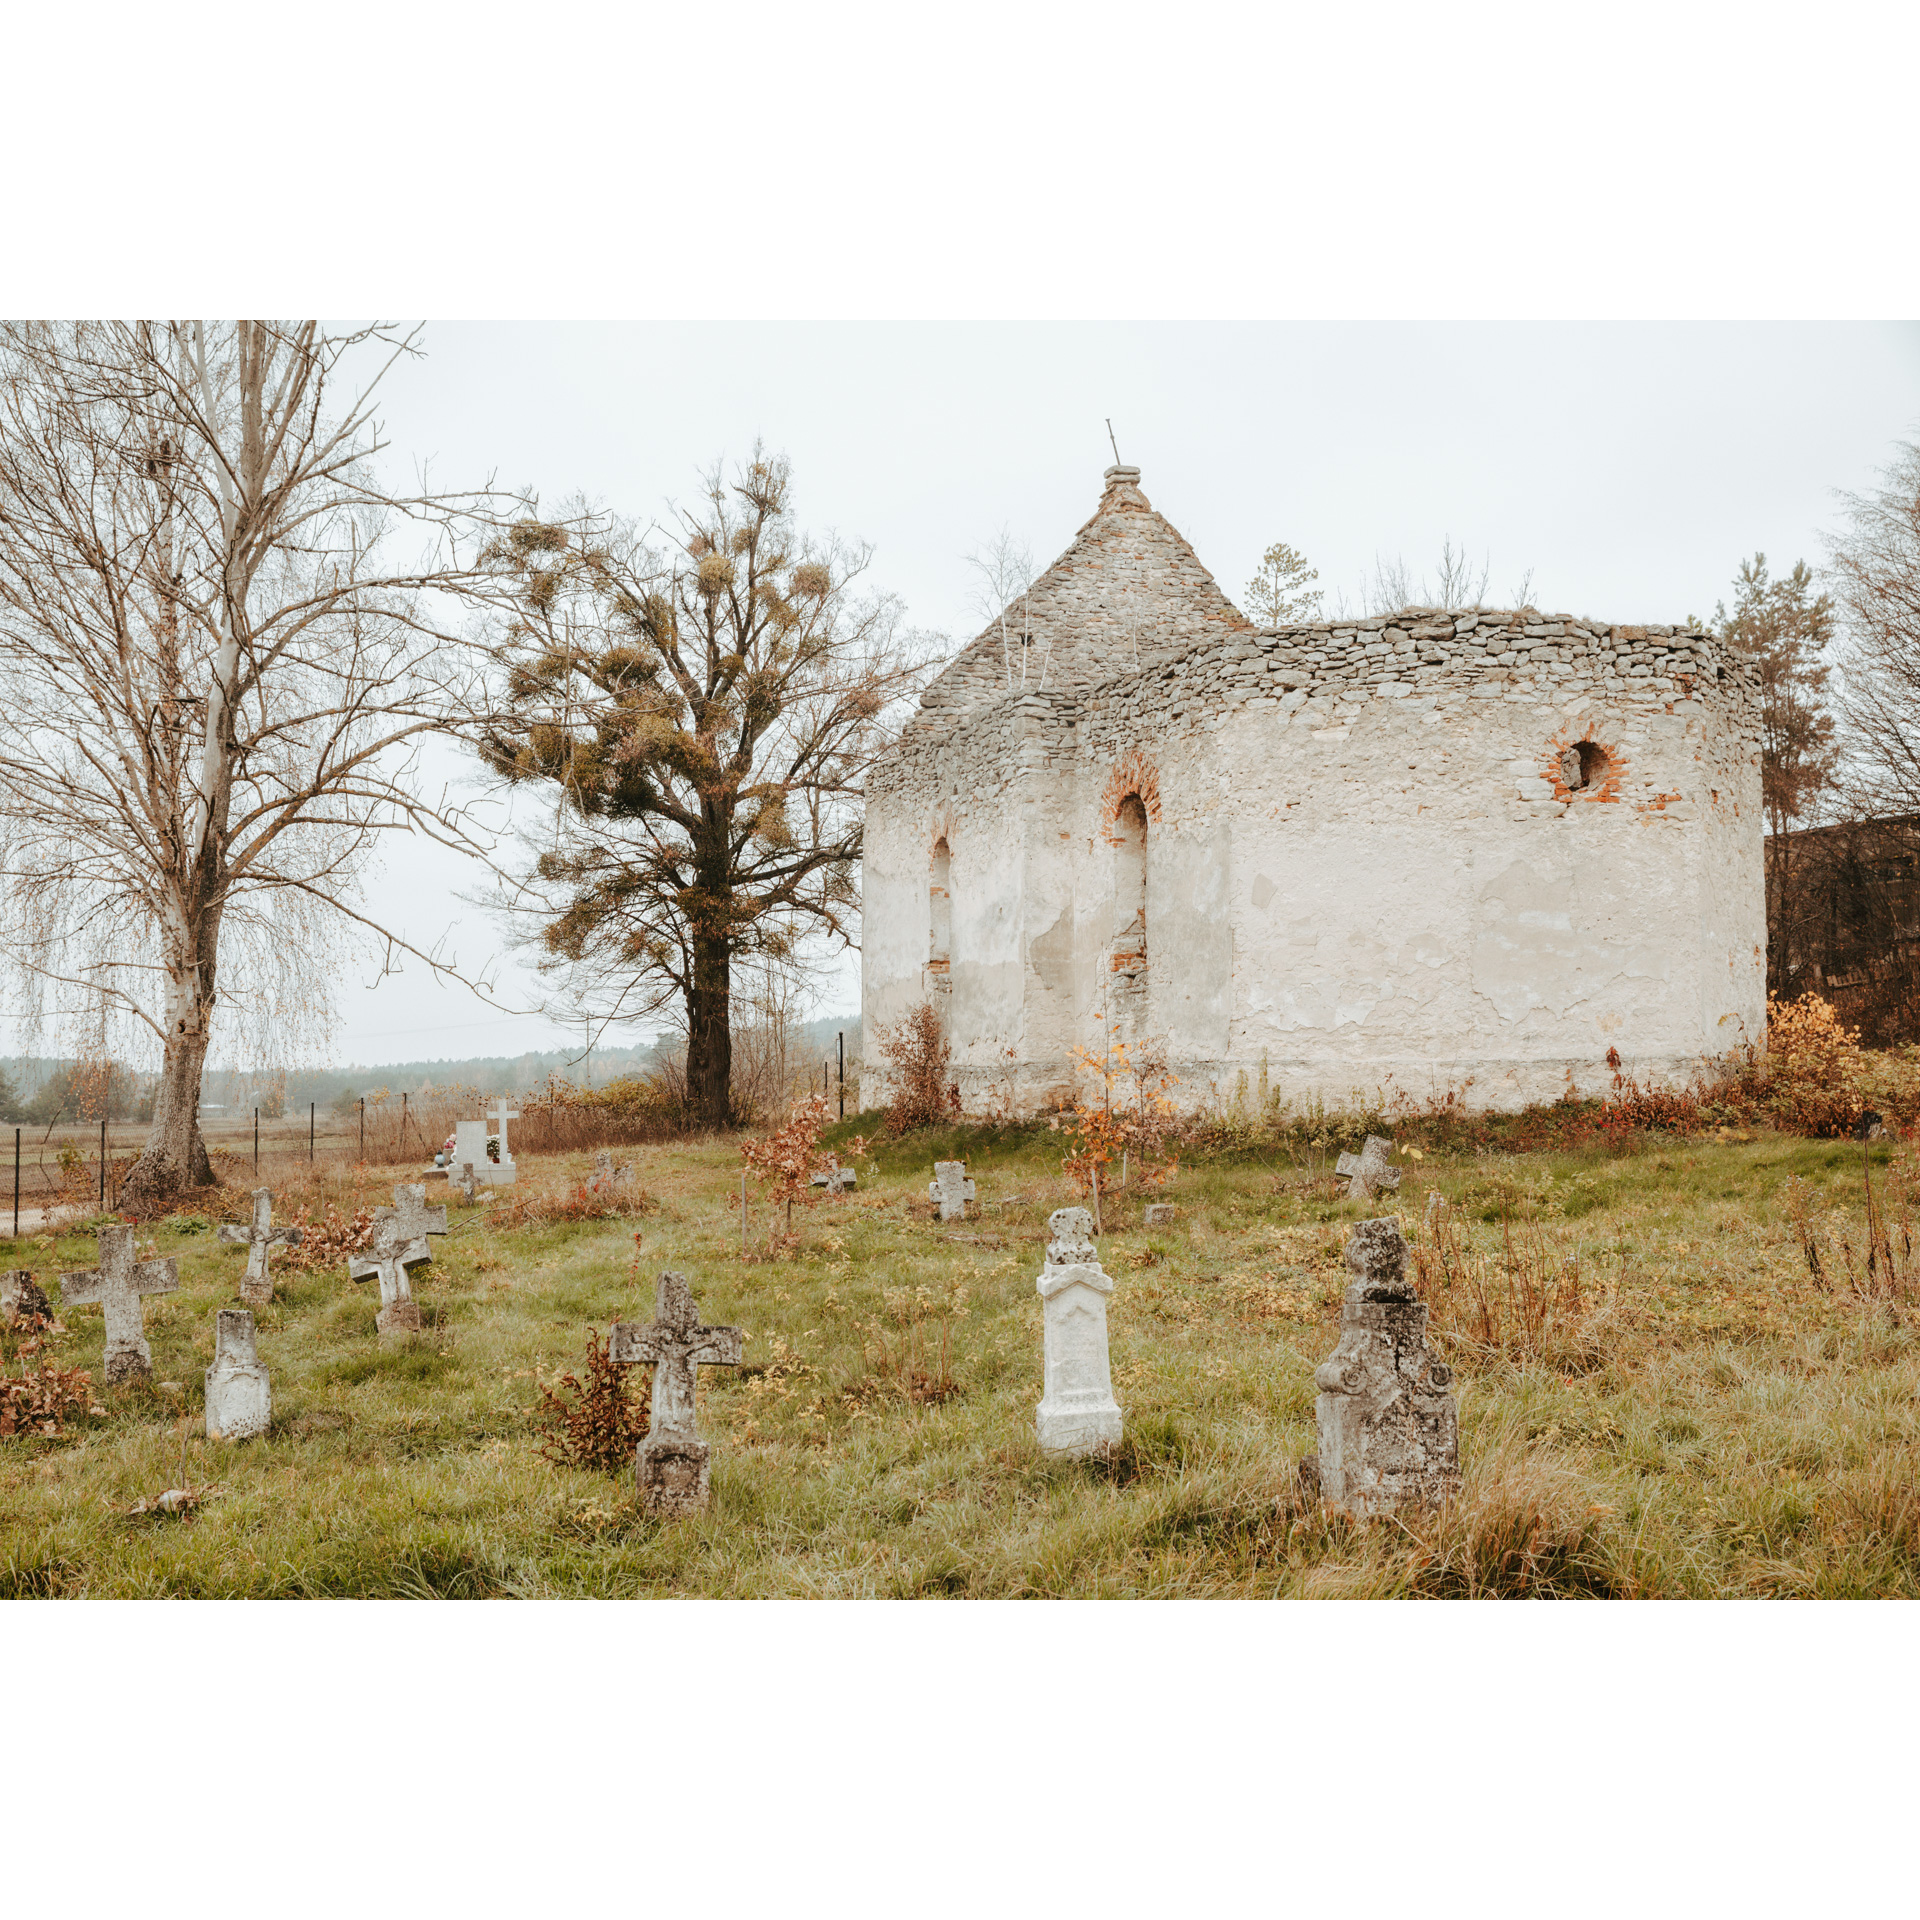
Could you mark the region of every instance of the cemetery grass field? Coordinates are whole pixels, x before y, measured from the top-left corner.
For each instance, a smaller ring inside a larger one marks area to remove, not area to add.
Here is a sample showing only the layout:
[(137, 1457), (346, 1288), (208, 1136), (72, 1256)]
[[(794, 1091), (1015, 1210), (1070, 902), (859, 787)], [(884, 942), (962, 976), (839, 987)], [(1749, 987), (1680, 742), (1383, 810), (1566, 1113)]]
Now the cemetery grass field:
[[(794, 1250), (742, 1255), (737, 1142), (632, 1149), (644, 1212), (542, 1225), (496, 1226), (507, 1195), (471, 1206), (449, 1197), (451, 1230), (414, 1282), (428, 1329), (396, 1346), (376, 1340), (374, 1289), (275, 1259), (276, 1301), (256, 1317), (275, 1402), (267, 1439), (223, 1447), (196, 1434), (216, 1308), (235, 1303), (245, 1250), (218, 1244), (203, 1213), (140, 1230), (180, 1264), (180, 1291), (145, 1303), (155, 1383), (100, 1395), (107, 1412), (62, 1435), (0, 1439), (0, 1590), (12, 1596), (500, 1597), (1909, 1596), (1920, 1590), (1920, 1306), (1848, 1290), (1841, 1243), (1863, 1247), (1860, 1147), (1772, 1136), (1651, 1141), (1630, 1154), (1428, 1156), (1389, 1203), (1349, 1204), (1319, 1170), (1255, 1151), (1188, 1161), (1161, 1195), (1180, 1210), (1172, 1227), (1144, 1229), (1139, 1194), (1106, 1201), (1113, 1371), (1127, 1436), (1112, 1458), (1061, 1464), (1041, 1458), (1031, 1432), (1042, 1367), (1038, 1273), (1049, 1208), (1070, 1203), (1055, 1135), (970, 1129), (885, 1146), (853, 1195), (797, 1211)], [(1435, 1189), (1496, 1284), (1510, 1242), (1543, 1273), (1579, 1261), (1581, 1300), (1526, 1349), (1449, 1336), (1468, 1308), (1436, 1303), (1437, 1346), (1457, 1368), (1464, 1486), (1456, 1504), (1423, 1518), (1351, 1525), (1300, 1492), (1294, 1467), (1314, 1446), (1314, 1369), (1336, 1340), (1342, 1239), (1354, 1218), (1391, 1209), (1419, 1247)], [(589, 1329), (651, 1316), (661, 1268), (688, 1272), (704, 1319), (746, 1328), (745, 1368), (700, 1373), (701, 1421), (714, 1450), (712, 1509), (672, 1523), (640, 1516), (630, 1479), (544, 1460), (527, 1421), (541, 1381), (580, 1363)], [(938, 1225), (924, 1197), (932, 1158), (968, 1153), (984, 1203), (963, 1227)], [(88, 1230), (17, 1248), (59, 1307), (53, 1275), (95, 1262)], [(1802, 1178), (1833, 1285), (1817, 1285), (1781, 1199), (1789, 1175)], [(53, 1357), (101, 1374), (101, 1313), (69, 1308)], [(579, 1180), (585, 1159), (522, 1160), (521, 1198)], [(133, 1509), (182, 1483), (212, 1491), (183, 1515)], [(909, 1400), (902, 1380), (938, 1385), (944, 1329), (954, 1391)], [(1896, 1186), (1905, 1149), (1873, 1146), (1877, 1181)], [(384, 1204), (399, 1168), (367, 1173), (360, 1197)], [(211, 1212), (240, 1219), (247, 1193), (236, 1183)], [(281, 1218), (307, 1193), (275, 1195)]]

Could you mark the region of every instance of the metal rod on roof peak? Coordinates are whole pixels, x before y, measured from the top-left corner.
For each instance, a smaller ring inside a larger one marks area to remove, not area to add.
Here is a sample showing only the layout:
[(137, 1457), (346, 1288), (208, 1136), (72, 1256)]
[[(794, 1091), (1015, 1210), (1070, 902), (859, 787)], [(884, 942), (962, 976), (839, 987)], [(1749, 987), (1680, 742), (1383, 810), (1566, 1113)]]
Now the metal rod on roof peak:
[(1109, 431), (1110, 443), (1113, 448), (1115, 466), (1124, 465), (1118, 453), (1117, 442), (1114, 436), (1110, 416), (1105, 420)]

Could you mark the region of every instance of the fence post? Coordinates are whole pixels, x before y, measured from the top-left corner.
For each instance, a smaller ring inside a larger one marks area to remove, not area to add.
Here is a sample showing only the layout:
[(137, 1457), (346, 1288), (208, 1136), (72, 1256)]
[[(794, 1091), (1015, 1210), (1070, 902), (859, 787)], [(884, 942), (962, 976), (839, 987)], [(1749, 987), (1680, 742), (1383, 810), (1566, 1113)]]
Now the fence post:
[(838, 1067), (839, 1089), (839, 1119), (844, 1120), (845, 1114), (844, 1031), (838, 1034), (838, 1049), (839, 1063)]
[(318, 1103), (313, 1101), (310, 1105), (310, 1169), (314, 1162), (315, 1130), (315, 1117)]
[(253, 1111), (253, 1131), (254, 1135), (253, 1150), (253, 1156), (257, 1178), (259, 1166), (259, 1111), (257, 1105)]
[(22, 1129), (16, 1126), (15, 1138), (13, 1197), (13, 1234), (16, 1241), (19, 1235), (21, 1164), (21, 1145)]
[(100, 1144), (100, 1209), (105, 1211), (107, 1187), (107, 1122), (104, 1116), (101, 1123)]
[(743, 1256), (746, 1252), (748, 1244), (747, 1179), (747, 1171), (743, 1168), (741, 1176), (741, 1211)]
[(359, 1152), (358, 1156), (360, 1163), (364, 1164), (365, 1156), (365, 1100), (364, 1096), (359, 1099)]

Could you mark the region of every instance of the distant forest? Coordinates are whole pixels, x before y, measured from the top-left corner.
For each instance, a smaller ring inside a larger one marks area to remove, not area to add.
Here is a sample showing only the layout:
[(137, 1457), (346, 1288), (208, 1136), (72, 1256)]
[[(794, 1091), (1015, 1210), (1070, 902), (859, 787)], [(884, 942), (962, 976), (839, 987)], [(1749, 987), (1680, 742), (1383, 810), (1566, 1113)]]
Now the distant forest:
[[(601, 1086), (624, 1076), (645, 1074), (680, 1047), (677, 1037), (667, 1036), (635, 1047), (596, 1049), (587, 1063), (567, 1049), (502, 1056), (411, 1061), (381, 1066), (289, 1070), (284, 1074), (211, 1069), (202, 1077), (202, 1109), (250, 1112), (257, 1105), (263, 1118), (278, 1118), (312, 1105), (340, 1111), (384, 1089), (393, 1094), (454, 1086), (490, 1093), (531, 1093), (557, 1073), (582, 1084)], [(0, 1124), (45, 1126), (86, 1117), (138, 1122), (152, 1117), (152, 1075), (115, 1064), (105, 1069), (69, 1059), (19, 1055), (0, 1060)], [(844, 1031), (849, 1062), (858, 1058), (860, 1027), (858, 1015), (839, 1015), (797, 1024), (788, 1043), (790, 1059), (833, 1061), (837, 1034)]]

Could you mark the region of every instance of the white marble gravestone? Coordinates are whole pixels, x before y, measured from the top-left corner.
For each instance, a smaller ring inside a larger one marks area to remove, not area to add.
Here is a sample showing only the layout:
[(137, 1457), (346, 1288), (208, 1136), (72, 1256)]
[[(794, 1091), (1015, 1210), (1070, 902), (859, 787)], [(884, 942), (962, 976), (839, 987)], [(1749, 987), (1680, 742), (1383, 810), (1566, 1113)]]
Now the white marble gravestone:
[(205, 1371), (205, 1429), (208, 1439), (243, 1440), (267, 1432), (271, 1416), (271, 1396), (268, 1372), (256, 1357), (253, 1313), (240, 1309), (222, 1309), (216, 1315), (216, 1351), (213, 1365)]
[(1401, 1172), (1391, 1164), (1393, 1141), (1377, 1136), (1368, 1135), (1361, 1155), (1341, 1154), (1336, 1163), (1335, 1174), (1348, 1177), (1348, 1198), (1372, 1198), (1379, 1192), (1396, 1190), (1401, 1182)]
[(739, 1328), (701, 1325), (688, 1282), (683, 1274), (664, 1271), (658, 1279), (656, 1321), (648, 1326), (617, 1322), (608, 1330), (608, 1356), (619, 1363), (654, 1365), (649, 1431), (636, 1453), (636, 1478), (643, 1509), (664, 1518), (705, 1508), (710, 1494), (710, 1447), (699, 1434), (695, 1404), (696, 1369), (701, 1365), (740, 1366), (745, 1336)]
[(1036, 1430), (1041, 1448), (1051, 1454), (1080, 1455), (1120, 1440), (1124, 1415), (1112, 1396), (1106, 1306), (1114, 1284), (1104, 1273), (1090, 1238), (1092, 1219), (1086, 1208), (1058, 1209), (1049, 1217), (1050, 1239), (1037, 1287), (1044, 1304), (1044, 1393), (1037, 1412)]
[(272, 1228), (272, 1199), (270, 1190), (263, 1188), (252, 1191), (252, 1218), (250, 1226), (223, 1224), (219, 1229), (218, 1238), (225, 1243), (246, 1245), (249, 1249), (247, 1265), (240, 1287), (240, 1297), (248, 1308), (263, 1308), (271, 1303), (273, 1290), (270, 1266), (270, 1247), (277, 1242), (297, 1246), (303, 1236), (299, 1227)]
[(489, 1162), (491, 1169), (490, 1183), (496, 1185), (513, 1184), (517, 1178), (517, 1170), (511, 1154), (508, 1132), (508, 1123), (521, 1117), (518, 1110), (512, 1108), (507, 1100), (503, 1098), (496, 1101), (488, 1118), (494, 1123), (499, 1143), (499, 1160), (497, 1164)]
[(487, 1152), (487, 1128), (485, 1120), (462, 1120), (455, 1123), (455, 1143), (450, 1164), (456, 1171), (469, 1163), (480, 1181), (485, 1185), (487, 1169), (491, 1166)]
[(100, 1263), (95, 1269), (63, 1272), (60, 1277), (65, 1306), (100, 1304), (107, 1324), (103, 1372), (108, 1385), (151, 1372), (151, 1351), (144, 1336), (141, 1297), (145, 1294), (171, 1292), (178, 1288), (177, 1262), (172, 1258), (135, 1262), (134, 1227), (124, 1224), (101, 1226), (97, 1235)]
[(967, 1178), (964, 1162), (935, 1162), (934, 1177), (928, 1189), (929, 1197), (939, 1202), (939, 1216), (942, 1222), (965, 1218), (965, 1203), (976, 1198), (975, 1182)]

